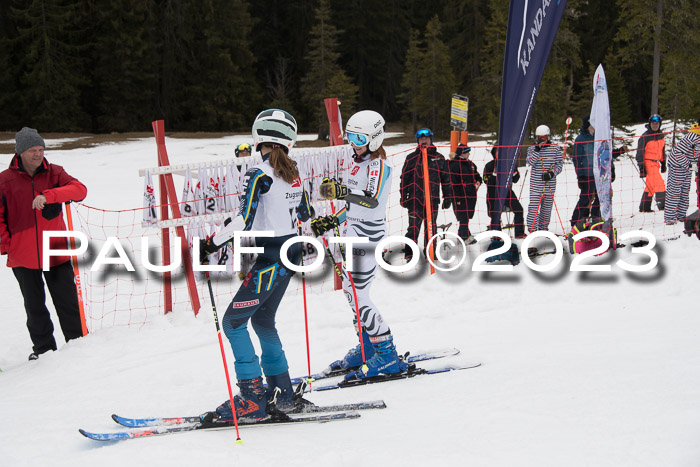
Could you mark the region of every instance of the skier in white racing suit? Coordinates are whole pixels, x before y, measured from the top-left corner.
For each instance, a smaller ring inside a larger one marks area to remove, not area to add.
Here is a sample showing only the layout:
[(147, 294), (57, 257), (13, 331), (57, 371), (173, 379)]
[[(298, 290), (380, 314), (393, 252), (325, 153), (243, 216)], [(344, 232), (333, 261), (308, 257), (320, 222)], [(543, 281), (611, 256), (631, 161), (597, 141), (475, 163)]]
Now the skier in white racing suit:
[[(408, 370), (408, 364), (398, 357), (390, 328), (371, 299), (370, 288), (377, 270), (375, 255), (376, 245), (386, 236), (386, 208), (391, 186), (391, 168), (386, 162), (386, 153), (382, 145), (385, 133), (383, 117), (377, 112), (366, 110), (354, 114), (348, 121), (346, 127), (347, 137), (354, 150), (353, 162), (351, 166), (347, 186), (340, 184), (334, 180), (324, 180), (320, 188), (321, 196), (327, 199), (345, 199), (348, 204), (335, 215), (317, 218), (312, 221), (312, 229), (317, 236), (347, 221), (343, 236), (369, 238), (366, 243), (354, 243), (351, 250), (345, 251), (348, 259), (352, 254), (352, 267), (349, 275), (345, 261), (342, 270), (343, 290), (352, 310), (356, 329), (362, 336), (365, 358), (363, 363), (360, 345), (350, 350), (343, 359), (332, 363), (330, 369), (358, 369), (346, 375), (346, 381), (375, 377), (381, 374), (395, 374)], [(356, 307), (359, 307), (360, 326), (358, 330)], [(357, 304), (355, 300), (355, 291), (357, 295)]]

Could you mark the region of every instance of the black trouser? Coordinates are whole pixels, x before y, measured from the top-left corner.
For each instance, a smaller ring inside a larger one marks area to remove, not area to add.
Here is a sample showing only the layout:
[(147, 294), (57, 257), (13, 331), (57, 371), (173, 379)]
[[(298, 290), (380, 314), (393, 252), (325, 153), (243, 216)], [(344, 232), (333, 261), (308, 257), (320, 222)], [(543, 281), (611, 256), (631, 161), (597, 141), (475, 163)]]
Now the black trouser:
[(469, 224), (469, 220), (473, 217), (474, 213), (473, 206), (471, 206), (465, 198), (460, 200), (454, 201), (453, 207), (455, 216), (459, 223), (458, 230), (458, 236), (466, 241), (470, 235)]
[[(524, 219), (524, 211), (522, 206), (512, 189), (509, 189), (503, 205), (502, 212), (505, 212), (508, 208), (514, 215), (514, 235), (517, 237), (523, 237), (525, 234)], [(487, 193), (487, 204), (489, 215), (492, 220), (489, 229), (494, 229), (497, 225), (499, 231), (501, 224), (500, 215), (496, 217), (493, 208), (497, 194), (495, 186), (489, 186)]]
[[(428, 236), (427, 227), (425, 221), (425, 210), (419, 211), (409, 211), (409, 224), (406, 236), (417, 244), (418, 243), (418, 239), (422, 223), (424, 230), (424, 240), (423, 245), (426, 246), (429, 239)], [(432, 218), (433, 230), (432, 235), (436, 235), (436, 226), (438, 209), (439, 203), (433, 203)]]
[(575, 225), (580, 220), (584, 220), (590, 217), (595, 218), (601, 216), (600, 207), (600, 203), (598, 198), (596, 186), (594, 178), (582, 178), (578, 180), (578, 185), (581, 191), (578, 203), (574, 210), (571, 220), (571, 226)]
[(68, 261), (60, 265), (51, 267), (49, 271), (19, 267), (12, 268), (21, 290), (24, 300), (24, 304), (27, 316), (27, 325), (33, 344), (33, 352), (38, 354), (57, 349), (56, 341), (53, 336), (54, 327), (48, 310), (45, 304), (46, 298), (43, 278), (45, 278), (52, 300), (58, 316), (62, 332), (66, 341), (77, 338), (82, 336), (82, 328), (78, 303), (77, 294), (71, 262)]

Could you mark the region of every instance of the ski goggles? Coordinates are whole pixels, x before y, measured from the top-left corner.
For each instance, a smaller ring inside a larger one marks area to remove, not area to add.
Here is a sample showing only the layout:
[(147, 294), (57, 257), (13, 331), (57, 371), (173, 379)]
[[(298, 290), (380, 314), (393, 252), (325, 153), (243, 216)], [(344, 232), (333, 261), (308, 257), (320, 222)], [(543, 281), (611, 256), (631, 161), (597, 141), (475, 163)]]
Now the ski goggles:
[(426, 128), (425, 128), (417, 131), (416, 136), (416, 138), (425, 137), (430, 137), (432, 138), (434, 136), (431, 130)]
[(650, 122), (656, 122), (661, 123), (662, 120), (660, 116), (658, 115), (654, 115), (650, 118)]
[(251, 151), (251, 147), (250, 145), (246, 143), (241, 143), (243, 144), (238, 145), (237, 150), (240, 152), (246, 151), (250, 152)]
[(367, 136), (363, 134), (347, 132), (346, 134), (347, 136), (348, 142), (357, 147), (361, 147), (366, 145), (370, 142)]

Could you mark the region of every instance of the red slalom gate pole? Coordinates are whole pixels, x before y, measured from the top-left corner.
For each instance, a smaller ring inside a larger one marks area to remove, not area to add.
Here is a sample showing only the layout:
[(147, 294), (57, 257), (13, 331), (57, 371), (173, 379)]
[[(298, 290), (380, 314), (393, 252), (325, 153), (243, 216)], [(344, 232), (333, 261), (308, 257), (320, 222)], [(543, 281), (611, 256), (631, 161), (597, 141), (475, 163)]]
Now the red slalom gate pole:
[[(362, 324), (360, 319), (359, 306), (355, 285), (350, 272), (346, 267), (346, 271), (352, 288), (355, 305), (356, 317), (358, 325), (358, 335), (360, 343), (361, 352), (363, 363), (365, 362), (365, 356), (364, 345), (362, 335)], [(327, 240), (322, 235), (322, 239), (326, 252), (327, 256), (333, 265), (337, 275), (342, 279), (342, 273), (335, 262), (333, 258), (332, 253), (329, 247)]]
[[(307, 300), (306, 285), (305, 276), (305, 272), (302, 271), (301, 275), (302, 277), (303, 302), (304, 306), (304, 312), (305, 334), (306, 341), (307, 361), (307, 365), (308, 375), (307, 382), (311, 388), (311, 377), (310, 354), (309, 329), (308, 321)], [(302, 233), (302, 224), (298, 220), (298, 230), (300, 237)], [(303, 252), (302, 250), (301, 262), (302, 268), (304, 265), (304, 261)]]
[(567, 148), (568, 135), (569, 131), (569, 127), (572, 122), (572, 120), (571, 116), (568, 116), (566, 120), (567, 127), (566, 128), (564, 143), (563, 155), (562, 156), (563, 160), (565, 159)]
[[(358, 336), (360, 341), (361, 355), (364, 364), (365, 360), (365, 353), (362, 335), (362, 324), (360, 320), (359, 305), (355, 285), (352, 276), (345, 263), (345, 253), (341, 243), (339, 247), (343, 263), (346, 267), (346, 271), (352, 288), (355, 302)], [(333, 202), (330, 202), (332, 214), (335, 215), (336, 211)], [(342, 273), (336, 266), (336, 271), (338, 274), (342, 285)], [(336, 226), (334, 230), (336, 236), (340, 237), (338, 226)], [(330, 255), (330, 250), (326, 243), (328, 254)], [(331, 259), (335, 265), (335, 261), (331, 254)], [(326, 242), (325, 237), (322, 239)]]
[(233, 416), (237, 439), (235, 443), (239, 444), (243, 443), (240, 437), (235, 405), (234, 405), (232, 389), (230, 379), (223, 343), (221, 335), (222, 334), (218, 319), (213, 290), (210, 278), (209, 271), (205, 271), (207, 282), (211, 300), (214, 319), (219, 343), (223, 362), (230, 401)]

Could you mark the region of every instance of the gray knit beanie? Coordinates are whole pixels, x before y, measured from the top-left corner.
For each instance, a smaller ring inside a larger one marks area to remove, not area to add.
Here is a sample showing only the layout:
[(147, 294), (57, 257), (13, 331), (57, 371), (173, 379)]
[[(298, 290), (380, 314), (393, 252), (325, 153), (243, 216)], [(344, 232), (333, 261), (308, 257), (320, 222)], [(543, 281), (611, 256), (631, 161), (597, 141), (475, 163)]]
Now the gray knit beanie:
[(41, 146), (46, 147), (45, 143), (42, 137), (38, 134), (37, 130), (27, 127), (23, 127), (20, 131), (16, 133), (15, 137), (16, 143), (16, 154), (20, 154), (32, 147), (37, 146)]

